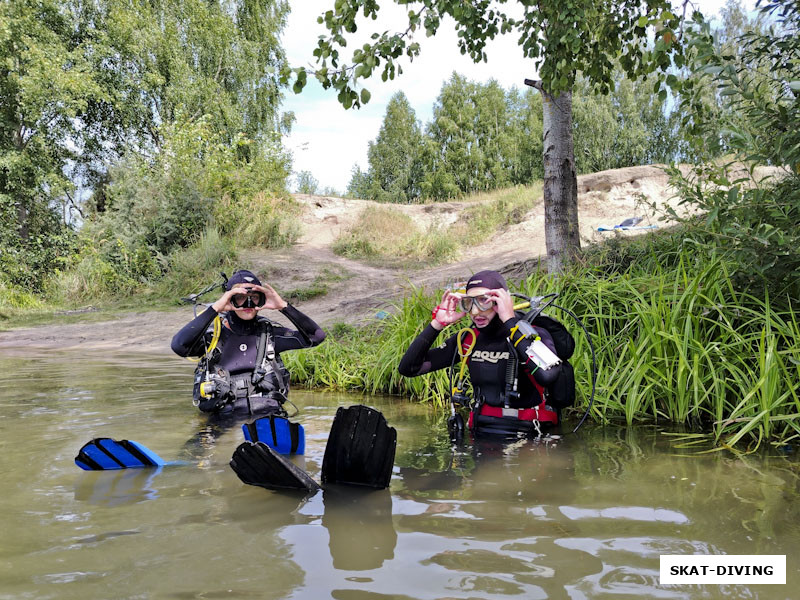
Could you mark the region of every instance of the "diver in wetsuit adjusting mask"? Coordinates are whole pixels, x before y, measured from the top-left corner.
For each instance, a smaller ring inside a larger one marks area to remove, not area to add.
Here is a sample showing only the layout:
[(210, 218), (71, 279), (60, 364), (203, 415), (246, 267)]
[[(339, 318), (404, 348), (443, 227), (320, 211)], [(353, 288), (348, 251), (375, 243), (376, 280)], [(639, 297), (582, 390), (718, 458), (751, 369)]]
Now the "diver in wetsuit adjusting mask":
[[(324, 341), (325, 333), (313, 320), (289, 304), (269, 285), (260, 281), (252, 271), (239, 270), (230, 277), (220, 298), (173, 336), (171, 347), (176, 354), (186, 357), (201, 357), (195, 376), (194, 402), (203, 412), (222, 413), (245, 410), (249, 413), (284, 413), (282, 406), (288, 393), (290, 377), (279, 356), (284, 351), (315, 346)], [(296, 326), (296, 330), (286, 328), (258, 315), (261, 310), (278, 310)], [(213, 323), (218, 316), (221, 320), (213, 349), (209, 350), (213, 335)]]
[(432, 320), (412, 343), (401, 360), (398, 369), (401, 375), (413, 377), (450, 367), (459, 361), (458, 334), (451, 335), (440, 347), (431, 348), (440, 331), (469, 314), (473, 326), (461, 337), (462, 349), (461, 354), (465, 354), (473, 391), (469, 426), (475, 433), (521, 434), (535, 433), (558, 422), (557, 412), (545, 406), (544, 389), (554, 382), (560, 373), (561, 365), (555, 364), (545, 369), (537, 365), (530, 350), (535, 342), (542, 343), (555, 354), (555, 346), (550, 332), (536, 326), (534, 335), (523, 335), (510, 293), (504, 277), (496, 271), (486, 270), (474, 274), (467, 283), (464, 294), (448, 290), (432, 313)]

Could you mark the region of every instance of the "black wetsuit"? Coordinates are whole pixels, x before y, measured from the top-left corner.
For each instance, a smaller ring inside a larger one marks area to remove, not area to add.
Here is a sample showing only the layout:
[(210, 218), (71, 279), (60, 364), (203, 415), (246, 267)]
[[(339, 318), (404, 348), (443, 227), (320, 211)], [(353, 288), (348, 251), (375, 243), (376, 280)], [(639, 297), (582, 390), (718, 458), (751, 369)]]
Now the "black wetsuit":
[[(217, 345), (219, 354), (214, 363), (215, 367), (224, 370), (232, 376), (253, 372), (256, 367), (259, 340), (261, 333), (260, 319), (242, 320), (234, 312), (222, 313), (224, 322)], [(272, 339), (275, 355), (287, 350), (306, 348), (318, 345), (325, 339), (325, 333), (313, 320), (290, 305), (280, 311), (296, 326), (297, 331), (278, 325), (272, 325)], [(202, 356), (205, 352), (207, 342), (206, 333), (218, 313), (213, 307), (209, 307), (179, 331), (173, 338), (171, 346), (173, 351), (180, 356)]]
[[(543, 399), (534, 382), (545, 388), (558, 378), (561, 366), (557, 365), (547, 370), (538, 369), (526, 353), (533, 340), (523, 338), (515, 347), (508, 339), (519, 318), (515, 316), (504, 323), (496, 316), (483, 328), (472, 328), (472, 332), (478, 335), (468, 359), (468, 366), (475, 399), (479, 406), (500, 407), (514, 409), (525, 409), (537, 407), (543, 403)], [(401, 360), (398, 370), (404, 376), (413, 377), (445, 368), (453, 364), (458, 368), (457, 334), (451, 336), (439, 347), (431, 348), (439, 332), (430, 323), (412, 343)], [(506, 385), (508, 362), (513, 352), (518, 362), (517, 375), (517, 396), (507, 396)], [(545, 345), (555, 353), (555, 348), (552, 337), (548, 331), (537, 327), (536, 331)], [(469, 342), (469, 333), (464, 338)]]

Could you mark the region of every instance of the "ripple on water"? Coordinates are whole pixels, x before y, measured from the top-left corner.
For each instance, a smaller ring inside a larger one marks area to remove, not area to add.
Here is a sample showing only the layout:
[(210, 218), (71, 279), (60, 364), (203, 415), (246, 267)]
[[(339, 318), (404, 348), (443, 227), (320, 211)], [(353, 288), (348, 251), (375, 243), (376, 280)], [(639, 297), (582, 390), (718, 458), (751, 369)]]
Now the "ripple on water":
[[(237, 426), (196, 440), (209, 424), (190, 404), (191, 365), (152, 357), (43, 357), (0, 365), (0, 412), (4, 460), (7, 545), (0, 579), (15, 586), (6, 597), (75, 599), (124, 597), (191, 598), (335, 598), (343, 600), (478, 598), (688, 598), (757, 597), (758, 593), (740, 588), (666, 588), (657, 584), (660, 554), (740, 554), (754, 546), (777, 554), (800, 555), (796, 523), (800, 522), (795, 477), (782, 463), (778, 469), (754, 459), (748, 464), (711, 457), (677, 461), (657, 436), (637, 430), (585, 430), (552, 448), (521, 441), (509, 446), (451, 449), (441, 420), (426, 408), (392, 399), (292, 391), (307, 438), (306, 470), (318, 478), (325, 443), (337, 405), (375, 404), (398, 430), (398, 453), (390, 491), (337, 504), (321, 493), (303, 501), (241, 484), (227, 463), (242, 434)], [(183, 457), (190, 446), (192, 459), (182, 467), (97, 474), (79, 471), (72, 460), (82, 443), (101, 435), (139, 440), (168, 460)]]
[(663, 523), (682, 524), (689, 523), (688, 517), (680, 512), (667, 509), (639, 506), (611, 507), (599, 509), (568, 506), (561, 506), (560, 511), (563, 515), (572, 520), (591, 519), (608, 519)]

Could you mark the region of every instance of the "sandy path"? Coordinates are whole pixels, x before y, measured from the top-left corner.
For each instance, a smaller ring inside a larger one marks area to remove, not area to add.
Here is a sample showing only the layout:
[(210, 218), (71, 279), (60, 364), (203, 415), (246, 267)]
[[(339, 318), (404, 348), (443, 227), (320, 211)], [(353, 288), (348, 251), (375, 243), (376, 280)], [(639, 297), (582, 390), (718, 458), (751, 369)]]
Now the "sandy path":
[[(522, 222), (498, 234), (493, 240), (464, 250), (459, 261), (433, 269), (383, 268), (336, 256), (329, 248), (337, 236), (356, 221), (362, 209), (373, 203), (369, 201), (297, 195), (297, 199), (306, 207), (302, 217), (303, 235), (294, 247), (277, 251), (251, 251), (241, 256), (241, 264), (255, 271), (283, 293), (308, 286), (319, 276), (328, 282), (328, 294), (295, 304), (325, 327), (340, 322), (359, 324), (375, 318), (377, 312), (391, 307), (391, 303), (407, 294), (411, 286), (437, 287), (481, 269), (492, 268), (521, 274), (536, 263), (535, 258), (545, 254), (543, 205), (539, 203)], [(9, 353), (34, 349), (97, 351), (126, 350), (169, 354), (171, 335), (192, 318), (192, 308), (186, 307), (170, 311), (125, 313), (110, 321), (45, 326), (0, 332), (0, 352)], [(643, 166), (602, 172), (578, 177), (581, 236), (584, 245), (611, 235), (635, 235), (639, 232), (601, 233), (595, 231), (599, 225), (613, 225), (633, 216), (643, 217), (642, 225), (669, 225), (658, 220), (653, 209), (642, 204), (642, 199), (660, 206), (677, 206), (665, 174), (659, 167)], [(430, 205), (392, 205), (410, 215), (418, 227), (424, 228), (434, 221), (446, 225), (455, 220), (467, 202), (449, 202)], [(282, 321), (280, 313), (266, 313), (271, 318)], [(340, 275), (340, 281), (330, 281), (332, 275)], [(759, 177), (772, 172), (764, 169)]]

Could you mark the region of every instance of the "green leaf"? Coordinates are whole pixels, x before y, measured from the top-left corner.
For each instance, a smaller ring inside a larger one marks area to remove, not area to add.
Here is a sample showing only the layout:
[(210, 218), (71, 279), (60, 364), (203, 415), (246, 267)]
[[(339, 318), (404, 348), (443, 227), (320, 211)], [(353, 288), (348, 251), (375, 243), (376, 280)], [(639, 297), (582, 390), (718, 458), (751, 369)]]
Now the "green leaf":
[(361, 102), (362, 104), (366, 104), (370, 101), (371, 96), (370, 92), (365, 88), (363, 90), (362, 88), (360, 95)]

